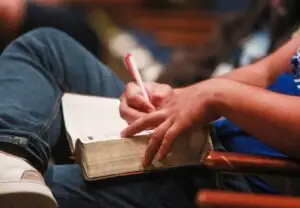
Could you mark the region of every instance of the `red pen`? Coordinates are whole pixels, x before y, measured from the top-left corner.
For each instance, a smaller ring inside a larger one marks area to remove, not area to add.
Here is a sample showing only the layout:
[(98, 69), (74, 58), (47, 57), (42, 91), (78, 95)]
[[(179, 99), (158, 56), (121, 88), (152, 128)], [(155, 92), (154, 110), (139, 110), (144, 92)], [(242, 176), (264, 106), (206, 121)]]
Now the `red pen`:
[(150, 102), (149, 97), (147, 93), (143, 82), (139, 71), (136, 63), (133, 56), (129, 53), (125, 56), (125, 64), (126, 66), (129, 70), (134, 80), (136, 81), (140, 88), (143, 95), (148, 102)]

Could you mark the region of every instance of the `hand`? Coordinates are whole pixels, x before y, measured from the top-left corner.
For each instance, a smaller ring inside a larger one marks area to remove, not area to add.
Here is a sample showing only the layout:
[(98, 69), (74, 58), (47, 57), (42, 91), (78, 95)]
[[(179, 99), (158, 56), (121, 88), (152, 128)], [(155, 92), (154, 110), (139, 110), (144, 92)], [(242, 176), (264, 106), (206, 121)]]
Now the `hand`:
[(133, 122), (137, 119), (144, 116), (149, 113), (158, 109), (160, 109), (165, 105), (166, 105), (173, 95), (174, 91), (169, 85), (154, 83), (146, 83), (145, 86), (147, 92), (150, 100), (150, 103), (144, 98), (139, 87), (136, 83), (132, 82), (127, 85), (124, 93), (120, 98), (121, 103), (120, 106), (120, 113), (122, 118), (129, 124)]
[(162, 108), (138, 119), (121, 132), (122, 136), (130, 136), (152, 127), (156, 127), (151, 137), (150, 137), (143, 164), (145, 167), (151, 162), (157, 153), (159, 161), (164, 158), (176, 138), (186, 130), (198, 123), (201, 124), (206, 124), (218, 118), (215, 112), (212, 108), (211, 102), (214, 89), (219, 83), (214, 80), (210, 80), (178, 90)]

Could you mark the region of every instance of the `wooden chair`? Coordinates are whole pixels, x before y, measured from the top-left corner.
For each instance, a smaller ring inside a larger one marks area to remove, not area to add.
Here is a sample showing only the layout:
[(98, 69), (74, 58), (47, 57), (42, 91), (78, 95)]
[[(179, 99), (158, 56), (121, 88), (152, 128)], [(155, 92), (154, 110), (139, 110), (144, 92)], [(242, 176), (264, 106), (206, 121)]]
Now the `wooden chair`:
[[(300, 164), (290, 160), (277, 159), (264, 157), (254, 156), (232, 153), (214, 152), (210, 152), (204, 161), (204, 165), (210, 169), (227, 172), (249, 174), (268, 174), (284, 176), (299, 176), (300, 172)], [(300, 198), (293, 197), (257, 194), (250, 194), (229, 192), (210, 190), (201, 190), (196, 197), (196, 202), (199, 207), (204, 208), (293, 208), (300, 207)]]
[(144, 33), (151, 34), (152, 36), (159, 45), (170, 48), (182, 48), (180, 47), (197, 48), (203, 46), (217, 30), (222, 17), (217, 14), (210, 12), (199, 10), (198, 11), (190, 9), (156, 9), (141, 7), (134, 7), (128, 8), (124, 8), (106, 9), (111, 15), (116, 23), (125, 27), (134, 28)]

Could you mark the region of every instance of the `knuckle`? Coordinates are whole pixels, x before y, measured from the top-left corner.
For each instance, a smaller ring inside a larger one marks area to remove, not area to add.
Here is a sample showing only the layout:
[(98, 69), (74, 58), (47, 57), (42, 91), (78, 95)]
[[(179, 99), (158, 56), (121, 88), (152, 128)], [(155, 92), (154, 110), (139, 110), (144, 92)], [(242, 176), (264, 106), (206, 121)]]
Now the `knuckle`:
[(164, 99), (164, 95), (162, 94), (157, 94), (154, 96), (153, 97), (154, 102), (158, 102), (159, 103), (163, 101)]
[(126, 113), (122, 113), (121, 115), (120, 113), (120, 117), (126, 121), (128, 121), (129, 117), (128, 116)]
[(143, 125), (149, 122), (149, 117), (147, 116), (143, 116), (142, 118), (141, 116), (140, 123), (142, 125)]
[(164, 118), (168, 118), (170, 114), (170, 110), (168, 109), (165, 109), (161, 110), (161, 117)]
[(131, 94), (130, 93), (127, 97), (127, 102), (130, 103), (137, 101), (136, 100), (136, 96), (135, 96)]
[(166, 135), (166, 139), (170, 139), (176, 132), (176, 129), (174, 128), (170, 128), (172, 129), (169, 129)]
[(171, 90), (172, 88), (170, 85), (166, 84), (162, 84), (162, 87), (166, 90)]
[(172, 87), (166, 84), (165, 83), (162, 87), (162, 92), (163, 90), (164, 94), (170, 94), (172, 91), (173, 93), (173, 91)]
[(125, 104), (126, 106), (126, 100), (123, 100), (125, 99), (120, 97), (119, 111), (120, 110), (121, 112), (121, 110), (124, 106)]
[(128, 83), (127, 85), (126, 83), (125, 90), (124, 92), (127, 93), (130, 89), (130, 83)]
[(121, 118), (127, 120), (124, 118), (126, 118), (125, 114), (120, 114), (120, 116)]
[(192, 124), (192, 122), (193, 118), (185, 116), (185, 115), (180, 114), (176, 117), (178, 117), (177, 120), (181, 122), (179, 123), (185, 124), (183, 125), (190, 126), (188, 125)]
[(175, 139), (175, 133), (177, 133), (173, 130), (171, 130), (167, 132), (164, 139), (165, 143), (172, 143)]
[(121, 102), (124, 101), (125, 96), (125, 92), (123, 92), (120, 97), (119, 99)]
[(131, 94), (132, 90), (133, 92), (135, 88), (135, 84), (131, 82), (129, 83), (125, 86), (125, 91), (126, 95), (129, 94)]
[(119, 108), (119, 111), (122, 117), (122, 113), (123, 115), (126, 111), (126, 106), (121, 104)]
[(160, 88), (163, 93), (166, 94), (172, 92), (173, 90), (171, 86), (166, 84), (162, 84)]
[(135, 86), (135, 83), (134, 82), (130, 82), (126, 85), (126, 89), (129, 90)]
[(140, 100), (140, 96), (139, 98), (138, 94), (132, 94), (128, 96), (127, 101), (128, 103), (133, 104), (139, 105), (141, 103)]
[(151, 138), (152, 140), (157, 141), (162, 140), (162, 137), (161, 137), (159, 132), (158, 131), (154, 131)]

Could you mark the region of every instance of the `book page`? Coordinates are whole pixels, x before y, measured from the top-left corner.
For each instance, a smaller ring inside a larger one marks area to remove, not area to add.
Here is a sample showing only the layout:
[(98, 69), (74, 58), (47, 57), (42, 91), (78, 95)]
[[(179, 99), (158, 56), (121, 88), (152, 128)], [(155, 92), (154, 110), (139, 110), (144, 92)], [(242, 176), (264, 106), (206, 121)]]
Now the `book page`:
[(66, 130), (72, 140), (73, 148), (75, 148), (75, 144), (78, 138), (84, 143), (87, 143), (101, 141), (116, 139), (120, 139), (120, 131), (126, 127), (127, 123), (120, 117), (119, 110), (119, 105), (120, 103), (118, 99), (90, 96), (67, 93), (62, 97), (63, 112)]

